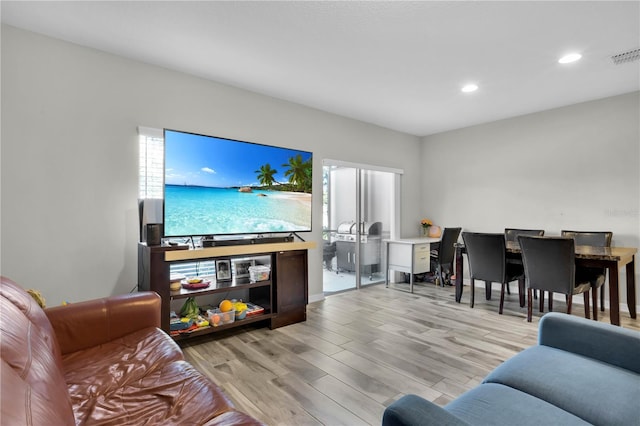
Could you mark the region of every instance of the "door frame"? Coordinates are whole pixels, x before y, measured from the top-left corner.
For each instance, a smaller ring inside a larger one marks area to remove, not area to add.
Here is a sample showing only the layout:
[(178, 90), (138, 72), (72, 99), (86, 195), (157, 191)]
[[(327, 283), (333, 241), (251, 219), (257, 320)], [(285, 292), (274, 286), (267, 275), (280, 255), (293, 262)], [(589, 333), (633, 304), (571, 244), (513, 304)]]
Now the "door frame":
[[(393, 201), (393, 206), (390, 212), (390, 239), (399, 238), (401, 226), (400, 219), (401, 180), (404, 170), (395, 168), (359, 163), (330, 159), (322, 159), (322, 168), (334, 166), (356, 169), (356, 220), (357, 224), (361, 218), (361, 174), (363, 170), (391, 173), (393, 181), (391, 187), (392, 193), (388, 195)], [(356, 269), (356, 281), (355, 289), (361, 289), (360, 248), (360, 232), (358, 227), (356, 238), (355, 253), (358, 260), (358, 266)]]

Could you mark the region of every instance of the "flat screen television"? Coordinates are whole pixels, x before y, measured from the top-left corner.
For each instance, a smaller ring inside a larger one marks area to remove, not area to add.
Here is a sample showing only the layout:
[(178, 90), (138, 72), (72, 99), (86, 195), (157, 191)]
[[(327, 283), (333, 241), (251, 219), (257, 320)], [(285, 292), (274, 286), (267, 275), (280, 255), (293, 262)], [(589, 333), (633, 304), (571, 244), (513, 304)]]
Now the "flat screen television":
[(163, 220), (165, 238), (180, 237), (286, 233), (312, 231), (312, 152), (165, 129), (164, 134), (165, 155)]

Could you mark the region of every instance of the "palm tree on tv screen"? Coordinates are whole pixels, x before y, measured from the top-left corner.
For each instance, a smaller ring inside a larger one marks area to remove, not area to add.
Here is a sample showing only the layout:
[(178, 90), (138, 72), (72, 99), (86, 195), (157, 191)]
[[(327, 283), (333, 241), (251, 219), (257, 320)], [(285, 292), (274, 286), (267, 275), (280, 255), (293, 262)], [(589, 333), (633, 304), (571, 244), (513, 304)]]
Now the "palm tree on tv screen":
[(277, 172), (277, 170), (272, 168), (268, 162), (267, 164), (260, 166), (260, 169), (254, 172), (258, 174), (257, 178), (261, 184), (271, 188), (275, 181), (274, 176)]
[(284, 174), (284, 176), (289, 178), (289, 182), (299, 191), (304, 192), (311, 192), (311, 173), (312, 167), (311, 158), (307, 161), (302, 161), (302, 156), (299, 154), (289, 158), (289, 162), (282, 165), (289, 168)]

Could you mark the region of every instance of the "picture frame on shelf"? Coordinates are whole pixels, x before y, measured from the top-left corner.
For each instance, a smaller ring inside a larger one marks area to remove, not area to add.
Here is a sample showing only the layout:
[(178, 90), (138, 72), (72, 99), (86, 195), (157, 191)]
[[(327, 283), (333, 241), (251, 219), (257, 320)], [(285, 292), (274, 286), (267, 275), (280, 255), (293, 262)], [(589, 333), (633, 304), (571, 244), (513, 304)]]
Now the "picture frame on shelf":
[(255, 259), (239, 259), (233, 261), (233, 265), (235, 270), (235, 278), (248, 278), (250, 275), (249, 267), (255, 266)]
[(216, 281), (232, 281), (231, 259), (219, 259), (215, 261), (216, 277)]

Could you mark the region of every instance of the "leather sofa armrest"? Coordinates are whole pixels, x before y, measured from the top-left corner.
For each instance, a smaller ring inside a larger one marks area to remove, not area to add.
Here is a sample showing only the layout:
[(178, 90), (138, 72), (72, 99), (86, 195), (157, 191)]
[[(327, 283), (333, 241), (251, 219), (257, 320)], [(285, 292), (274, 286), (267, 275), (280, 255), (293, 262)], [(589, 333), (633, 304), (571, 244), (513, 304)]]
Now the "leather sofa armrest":
[(383, 413), (382, 426), (426, 426), (430, 425), (445, 426), (468, 426), (468, 423), (450, 413), (441, 407), (423, 398), (416, 395), (409, 394), (402, 397), (387, 407)]
[(145, 328), (161, 326), (161, 298), (154, 292), (140, 292), (108, 297), (44, 309), (51, 323), (55, 332), (62, 354), (69, 353), (106, 343), (115, 339)]
[(595, 359), (640, 374), (640, 332), (635, 331), (612, 325), (570, 315), (550, 312), (542, 317), (539, 323), (538, 343)]

